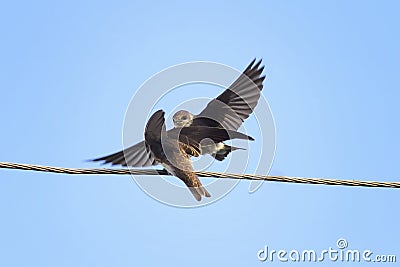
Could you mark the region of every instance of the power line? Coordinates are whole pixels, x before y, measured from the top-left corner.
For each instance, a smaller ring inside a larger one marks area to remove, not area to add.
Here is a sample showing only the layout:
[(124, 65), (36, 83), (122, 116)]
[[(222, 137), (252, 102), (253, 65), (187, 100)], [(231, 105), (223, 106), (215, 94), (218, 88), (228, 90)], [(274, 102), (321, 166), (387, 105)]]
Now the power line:
[[(252, 174), (238, 174), (215, 172), (195, 172), (200, 177), (205, 177), (231, 179), (256, 180), (278, 182), (294, 183), (313, 184), (334, 185), (351, 186), (372, 187), (395, 188), (400, 188), (400, 182), (363, 181), (357, 180), (345, 180), (322, 178), (288, 177), (290, 176), (275, 176), (271, 175), (267, 176)], [(0, 162), (0, 168), (36, 171), (44, 172), (68, 174), (93, 175), (103, 175), (107, 174), (122, 175), (170, 175), (165, 170), (145, 169), (122, 169), (100, 168), (67, 168), (47, 166), (4, 162)]]

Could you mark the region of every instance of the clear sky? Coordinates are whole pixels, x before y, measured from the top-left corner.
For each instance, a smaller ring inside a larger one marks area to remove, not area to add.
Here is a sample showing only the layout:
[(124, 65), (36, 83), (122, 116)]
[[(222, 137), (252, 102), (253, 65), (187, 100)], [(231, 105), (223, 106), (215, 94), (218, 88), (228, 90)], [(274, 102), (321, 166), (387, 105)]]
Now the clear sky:
[[(3, 1), (0, 11), (0, 108), (1, 116), (0, 161), (72, 167), (99, 167), (84, 160), (116, 151), (122, 147), (122, 128), (125, 111), (133, 94), (150, 76), (174, 64), (196, 60), (216, 61), (242, 70), (254, 57), (264, 58), (267, 77), (263, 94), (268, 100), (275, 119), (277, 135), (276, 155), (271, 174), (344, 179), (399, 181), (400, 142), (399, 112), (400, 34), (399, 2), (395, 1), (277, 1), (230, 2), (202, 1), (198, 3), (179, 2), (87, 1)], [(376, 254), (395, 254), (400, 262), (399, 190), (330, 186), (266, 183), (254, 194), (248, 194), (248, 182), (242, 182), (226, 197), (214, 204), (196, 209), (175, 208), (159, 203), (142, 192), (129, 176), (79, 176), (0, 170), (0, 266), (264, 266), (272, 263), (257, 260), (257, 252), (267, 244), (270, 249), (299, 250), (336, 248), (338, 238), (346, 238), (349, 249), (372, 250)], [(214, 97), (220, 91), (216, 89), (204, 97)], [(175, 106), (171, 103), (164, 108), (169, 112)], [(144, 125), (138, 125), (137, 132), (142, 133)], [(197, 96), (202, 86), (195, 86)], [(308, 263), (295, 263), (304, 267)]]

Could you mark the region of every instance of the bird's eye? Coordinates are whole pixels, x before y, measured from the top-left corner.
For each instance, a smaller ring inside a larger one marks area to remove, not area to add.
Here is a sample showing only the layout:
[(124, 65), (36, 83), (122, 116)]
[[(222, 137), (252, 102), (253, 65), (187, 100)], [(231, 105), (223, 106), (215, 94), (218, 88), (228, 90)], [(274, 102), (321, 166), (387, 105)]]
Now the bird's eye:
[(187, 116), (183, 116), (182, 119), (185, 120), (187, 119)]

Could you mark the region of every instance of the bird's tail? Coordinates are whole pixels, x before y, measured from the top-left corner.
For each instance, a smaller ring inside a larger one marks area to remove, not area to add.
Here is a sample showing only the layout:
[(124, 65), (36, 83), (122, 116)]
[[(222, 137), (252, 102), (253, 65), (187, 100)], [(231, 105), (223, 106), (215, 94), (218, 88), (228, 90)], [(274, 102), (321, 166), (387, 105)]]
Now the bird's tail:
[(229, 154), (231, 152), (237, 150), (244, 150), (244, 148), (242, 148), (231, 146), (225, 144), (223, 148), (221, 149), (216, 153), (212, 154), (212, 155), (215, 159), (219, 161), (223, 161)]
[(211, 196), (207, 190), (201, 185), (197, 187), (193, 187), (189, 186), (189, 189), (193, 195), (196, 199), (197, 201), (201, 201), (202, 196), (208, 197), (212, 197)]
[(189, 189), (197, 201), (201, 201), (202, 197), (202, 196), (207, 197), (211, 197), (210, 193), (205, 189), (195, 173), (193, 172), (185, 172), (179, 169), (175, 169), (175, 175), (183, 181)]

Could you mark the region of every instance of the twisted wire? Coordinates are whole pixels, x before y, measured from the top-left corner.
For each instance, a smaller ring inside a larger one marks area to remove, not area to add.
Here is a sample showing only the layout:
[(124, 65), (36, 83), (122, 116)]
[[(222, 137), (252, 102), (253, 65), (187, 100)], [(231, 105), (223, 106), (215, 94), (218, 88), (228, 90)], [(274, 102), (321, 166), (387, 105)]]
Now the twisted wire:
[[(201, 171), (195, 173), (200, 177), (205, 177), (229, 179), (234, 179), (255, 180), (292, 183), (313, 184), (332, 185), (351, 186), (372, 187), (395, 188), (400, 188), (400, 182), (369, 181), (353, 180), (344, 180), (324, 178), (312, 178), (300, 177), (280, 176), (268, 175), (268, 176), (253, 174), (239, 174), (215, 172), (207, 172)], [(100, 168), (68, 168), (17, 163), (5, 162), (0, 162), (0, 168), (9, 169), (13, 169), (35, 171), (66, 174), (97, 175), (113, 174), (117, 175), (171, 175), (164, 170), (148, 169), (122, 169)]]

